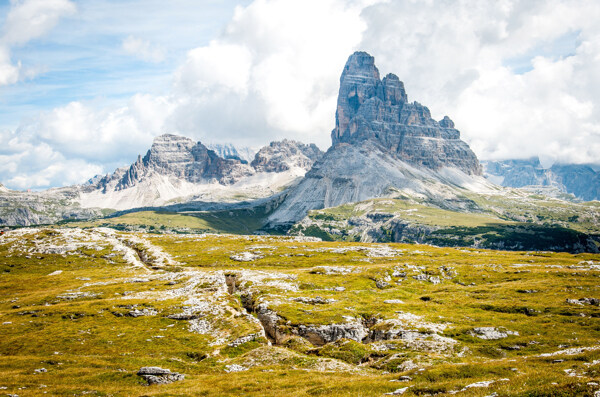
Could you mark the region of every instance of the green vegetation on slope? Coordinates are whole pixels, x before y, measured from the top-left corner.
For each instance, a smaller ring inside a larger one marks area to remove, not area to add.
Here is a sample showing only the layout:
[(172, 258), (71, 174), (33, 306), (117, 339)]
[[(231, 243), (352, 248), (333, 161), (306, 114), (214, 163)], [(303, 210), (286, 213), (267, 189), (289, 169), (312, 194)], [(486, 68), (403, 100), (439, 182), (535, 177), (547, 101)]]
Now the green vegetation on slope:
[[(600, 255), (541, 252), (516, 252), (442, 248), (420, 245), (319, 242), (287, 237), (174, 234), (167, 235), (56, 228), (10, 231), (0, 238), (0, 366), (6, 393), (28, 396), (46, 392), (50, 395), (261, 395), (382, 395), (407, 386), (406, 396), (456, 392), (458, 396), (511, 395), (592, 395), (599, 388), (591, 383), (600, 377), (600, 307), (593, 298), (599, 298)], [(185, 374), (184, 381), (147, 387), (136, 373), (140, 367), (155, 365)], [(365, 339), (340, 338), (321, 344), (307, 331), (354, 325), (370, 330)], [(258, 318), (267, 310), (275, 314), (280, 343), (269, 347)], [(502, 337), (483, 340), (476, 329), (492, 326)]]
[(463, 199), (470, 209), (454, 210), (438, 208), (428, 203), (405, 197), (373, 199), (364, 202), (347, 204), (333, 208), (311, 211), (306, 220), (295, 225), (289, 232), (294, 235), (299, 234), (318, 237), (331, 241), (367, 241), (425, 243), (443, 246), (456, 246), (519, 250), (547, 250), (577, 252), (598, 252), (600, 245), (600, 207), (599, 203), (569, 203), (554, 199), (526, 196), (512, 198), (494, 195), (471, 194)]

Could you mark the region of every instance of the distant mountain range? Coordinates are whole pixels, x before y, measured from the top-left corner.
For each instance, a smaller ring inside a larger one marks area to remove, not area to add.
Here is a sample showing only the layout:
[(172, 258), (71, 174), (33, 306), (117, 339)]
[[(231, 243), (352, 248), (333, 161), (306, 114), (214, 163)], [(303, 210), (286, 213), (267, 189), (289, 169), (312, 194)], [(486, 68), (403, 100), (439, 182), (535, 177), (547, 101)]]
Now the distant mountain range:
[(550, 188), (541, 190), (551, 194), (557, 192), (568, 193), (583, 201), (600, 200), (600, 173), (588, 165), (564, 164), (555, 164), (549, 168), (543, 168), (538, 157), (521, 160), (487, 161), (483, 163), (486, 177), (493, 182), (503, 186), (519, 188), (526, 187), (533, 188)]
[[(323, 154), (314, 144), (308, 145), (289, 140), (274, 142), (258, 151), (251, 163), (237, 158), (224, 158), (202, 144), (185, 137), (169, 134), (165, 134), (156, 138), (145, 156), (141, 156), (130, 166), (117, 169), (114, 173), (92, 178), (85, 184), (52, 189), (42, 192), (23, 192), (11, 191), (1, 186), (0, 191), (0, 225), (25, 225), (54, 223), (63, 220), (97, 217), (115, 210), (126, 210), (143, 207), (155, 207), (192, 201), (207, 202), (236, 202), (265, 198), (275, 195), (298, 182)], [(229, 154), (234, 153), (229, 146)]]
[[(102, 217), (115, 211), (158, 210), (192, 215), (213, 211), (214, 219), (225, 215), (232, 222), (243, 222), (242, 217), (251, 217), (254, 231), (287, 232), (336, 239), (368, 241), (402, 241), (506, 249), (541, 249), (596, 252), (600, 250), (600, 204), (575, 203), (575, 197), (585, 200), (598, 199), (599, 173), (587, 166), (557, 165), (545, 170), (537, 159), (480, 163), (449, 117), (434, 121), (428, 108), (416, 102), (409, 102), (403, 83), (393, 73), (381, 78), (373, 57), (364, 52), (356, 52), (349, 57), (341, 76), (331, 147), (324, 154), (318, 147), (289, 140), (273, 142), (257, 151), (237, 148), (233, 145), (206, 145), (178, 135), (167, 134), (157, 137), (146, 154), (127, 167), (117, 169), (114, 173), (95, 177), (84, 184), (34, 193), (15, 192), (0, 186), (0, 225), (26, 225)], [(539, 192), (555, 197), (544, 198)], [(512, 189), (527, 186), (526, 190)]]

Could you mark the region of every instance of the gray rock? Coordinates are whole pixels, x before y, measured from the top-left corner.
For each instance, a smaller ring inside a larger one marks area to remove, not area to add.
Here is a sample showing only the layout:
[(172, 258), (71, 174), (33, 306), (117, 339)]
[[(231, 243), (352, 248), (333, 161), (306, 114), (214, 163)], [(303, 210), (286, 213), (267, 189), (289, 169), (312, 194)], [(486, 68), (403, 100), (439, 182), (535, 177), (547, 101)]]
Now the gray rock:
[(397, 299), (393, 299), (389, 300), (385, 300), (384, 303), (389, 304), (403, 304), (405, 303), (401, 300)]
[(349, 339), (360, 342), (366, 337), (368, 336), (368, 328), (358, 321), (341, 324), (333, 324), (317, 326), (303, 325), (299, 325), (295, 331), (298, 335), (303, 337), (314, 345), (322, 345), (342, 339)]
[(243, 253), (235, 254), (230, 256), (230, 259), (240, 262), (250, 262), (255, 260), (264, 258), (264, 256), (257, 254), (256, 254), (249, 252), (241, 252)]
[(378, 279), (376, 281), (375, 279), (376, 285), (376, 287), (380, 289), (385, 289), (390, 287), (390, 284), (384, 280)]
[(364, 52), (357, 52), (349, 57), (341, 77), (336, 116), (336, 126), (332, 133), (333, 147), (342, 143), (359, 144), (366, 140), (374, 141), (386, 148), (388, 153), (411, 164), (436, 169), (446, 166), (454, 166), (470, 174), (481, 175), (481, 167), (475, 155), (465, 142), (461, 141), (459, 131), (454, 128), (454, 124), (447, 116), (439, 123), (432, 119), (428, 108), (416, 102), (409, 103), (403, 84), (395, 74), (389, 74), (381, 80), (372, 56)]
[(518, 332), (505, 330), (501, 330), (497, 328), (493, 327), (476, 327), (470, 332), (472, 336), (478, 337), (478, 338), (486, 340), (495, 340), (505, 338), (511, 335), (519, 335)]
[[(116, 185), (115, 189), (120, 190), (132, 187), (154, 172), (163, 175), (170, 175), (187, 182), (194, 183), (202, 183), (215, 179), (223, 184), (230, 184), (243, 177), (254, 173), (252, 168), (238, 160), (230, 160), (219, 157), (214, 151), (210, 150), (200, 142), (195, 142), (188, 138), (170, 134), (164, 134), (155, 139), (150, 149), (144, 157), (139, 156), (136, 162), (131, 165)], [(102, 188), (107, 187), (107, 177), (99, 181), (97, 187)]]
[(268, 308), (267, 304), (262, 303), (257, 306), (256, 311), (256, 315), (263, 327), (267, 336), (271, 338), (276, 344), (280, 344), (288, 338), (288, 335), (280, 332), (278, 326), (280, 319), (276, 312)]
[(138, 375), (140, 376), (145, 375), (160, 375), (171, 374), (171, 371), (168, 369), (164, 369), (160, 367), (157, 367), (151, 366), (149, 367), (143, 367), (138, 371)]
[(306, 145), (296, 141), (284, 139), (283, 141), (273, 142), (259, 150), (251, 164), (252, 167), (258, 172), (281, 172), (289, 170), (290, 168), (297, 167), (309, 170), (315, 162), (323, 156), (323, 152), (314, 144)]
[(582, 298), (580, 299), (566, 299), (566, 302), (570, 304), (579, 305), (587, 305), (600, 306), (600, 299), (594, 298)]
[(137, 375), (143, 378), (149, 385), (156, 384), (166, 384), (174, 382), (183, 380), (186, 375), (175, 372), (171, 372), (169, 369), (165, 369), (158, 367), (143, 367), (138, 371)]
[(248, 369), (248, 368), (241, 365), (236, 364), (232, 364), (230, 365), (226, 365), (225, 368), (225, 372), (230, 373), (234, 372), (238, 372), (247, 371)]

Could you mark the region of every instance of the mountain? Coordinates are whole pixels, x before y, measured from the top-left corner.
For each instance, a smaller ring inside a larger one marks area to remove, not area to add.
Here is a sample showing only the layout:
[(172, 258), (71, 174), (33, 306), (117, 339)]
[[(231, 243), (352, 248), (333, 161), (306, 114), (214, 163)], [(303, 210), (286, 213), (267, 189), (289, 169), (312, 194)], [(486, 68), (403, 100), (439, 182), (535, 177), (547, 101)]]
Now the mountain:
[(0, 190), (0, 225), (23, 225), (55, 223), (62, 220), (98, 217), (110, 210), (127, 210), (143, 207), (156, 207), (193, 201), (231, 203), (274, 196), (300, 180), (306, 172), (323, 154), (315, 145), (307, 145), (291, 140), (272, 143), (258, 152), (251, 164), (243, 160), (222, 157), (202, 144), (185, 137), (169, 134), (165, 134), (156, 138), (147, 153), (129, 166), (120, 168), (111, 174), (94, 177), (84, 184), (31, 193), (10, 191), (2, 186)]
[(219, 156), (225, 159), (241, 160), (243, 162), (249, 163), (253, 160), (257, 150), (249, 147), (239, 147), (234, 145), (230, 143), (224, 144), (207, 144), (206, 147), (211, 150), (212, 150)]
[(262, 148), (257, 152), (251, 165), (257, 172), (284, 172), (294, 168), (310, 169), (315, 162), (323, 156), (323, 152), (314, 144), (308, 145), (285, 139), (283, 141), (273, 142), (269, 145)]
[(587, 201), (594, 200), (600, 200), (600, 174), (588, 165), (566, 164), (555, 164), (549, 168), (544, 168), (537, 157), (527, 159), (508, 160), (498, 161), (488, 161), (483, 163), (486, 177), (493, 182), (503, 186), (520, 188), (525, 187), (532, 188), (539, 187), (552, 188), (545, 191), (573, 194), (578, 199)]
[[(36, 193), (13, 192), (0, 188), (0, 224), (23, 225), (96, 217), (115, 210), (127, 210), (86, 225), (160, 229), (179, 231), (245, 233), (276, 231), (333, 240), (428, 243), (437, 245), (516, 250), (547, 250), (577, 252), (600, 252), (600, 202), (575, 202), (565, 192), (575, 192), (581, 197), (598, 197), (598, 173), (587, 166), (557, 165), (545, 170), (537, 160), (485, 163), (488, 179), (484, 178), (480, 162), (447, 116), (438, 121), (433, 119), (428, 108), (416, 102), (409, 102), (404, 86), (397, 76), (389, 74), (381, 79), (373, 57), (361, 51), (350, 56), (342, 72), (331, 146), (324, 155), (317, 147), (289, 140), (274, 142), (260, 149), (250, 161), (242, 159), (232, 146), (220, 146), (213, 150), (203, 144), (181, 136), (167, 134), (157, 137), (146, 154), (129, 166), (120, 168), (111, 174), (94, 177), (84, 184)], [(498, 186), (494, 183), (532, 187), (520, 189)], [(555, 197), (539, 196), (539, 191), (547, 194), (552, 191)]]
[(303, 180), (291, 190), (282, 204), (269, 218), (269, 227), (284, 228), (303, 218), (310, 210), (324, 208), (386, 195), (393, 189), (398, 189), (449, 203), (456, 199), (460, 193), (457, 189), (480, 190), (490, 190), (494, 187), (483, 178), (480, 164), (476, 156), (465, 142), (460, 139), (460, 134), (448, 116), (438, 122), (432, 119), (428, 108), (416, 102), (409, 103), (403, 84), (396, 75), (390, 74), (381, 79), (373, 57), (364, 52), (357, 52), (350, 56), (341, 75), (335, 127), (331, 134), (332, 146), (307, 174)]
[(258, 152), (252, 164), (237, 159), (224, 159), (201, 143), (182, 136), (166, 134), (157, 137), (144, 157), (138, 156), (138, 160), (127, 169), (118, 169), (114, 173), (84, 187), (78, 200), (82, 207), (101, 207), (122, 210), (140, 207), (159, 206), (171, 203), (197, 200), (204, 201), (238, 201), (242, 199), (253, 199), (271, 196), (299, 180), (322, 154), (316, 147), (312, 147), (293, 141), (286, 141), (272, 144)]
[(373, 143), (386, 153), (397, 159), (415, 166), (436, 170), (445, 167), (457, 168), (470, 175), (481, 175), (481, 168), (477, 158), (465, 142), (461, 141), (459, 131), (454, 128), (454, 123), (447, 116), (439, 122), (432, 119), (428, 108), (416, 102), (409, 103), (403, 82), (394, 74), (389, 74), (381, 80), (373, 57), (364, 52), (356, 52), (348, 59), (341, 76), (336, 115), (336, 125), (331, 135), (334, 149), (344, 142), (358, 147), (366, 141)]

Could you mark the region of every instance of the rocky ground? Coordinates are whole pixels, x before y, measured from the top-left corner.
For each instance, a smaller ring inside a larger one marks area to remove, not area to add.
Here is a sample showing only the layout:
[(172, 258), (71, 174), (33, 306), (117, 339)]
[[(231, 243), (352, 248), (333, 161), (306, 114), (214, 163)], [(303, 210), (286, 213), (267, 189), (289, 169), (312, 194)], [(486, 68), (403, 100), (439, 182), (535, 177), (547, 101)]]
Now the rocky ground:
[(282, 395), (462, 395), (466, 396), (515, 395), (600, 395), (600, 306), (600, 255), (539, 252), (515, 252), (441, 248), (415, 245), (323, 242), (311, 237), (288, 237), (125, 233), (105, 228), (32, 228), (9, 231), (0, 237), (0, 346), (1, 390), (8, 395)]

